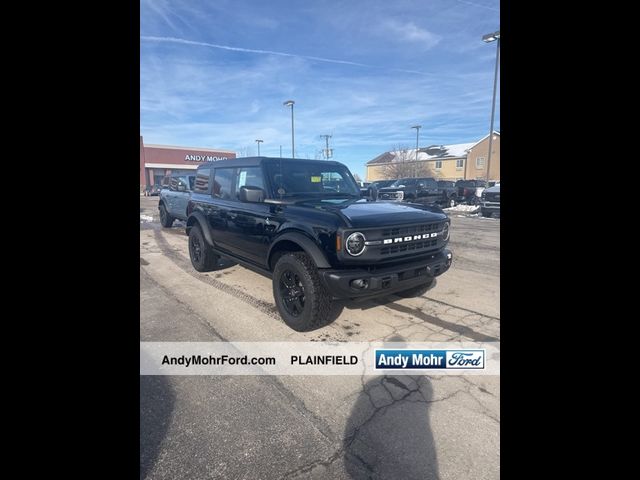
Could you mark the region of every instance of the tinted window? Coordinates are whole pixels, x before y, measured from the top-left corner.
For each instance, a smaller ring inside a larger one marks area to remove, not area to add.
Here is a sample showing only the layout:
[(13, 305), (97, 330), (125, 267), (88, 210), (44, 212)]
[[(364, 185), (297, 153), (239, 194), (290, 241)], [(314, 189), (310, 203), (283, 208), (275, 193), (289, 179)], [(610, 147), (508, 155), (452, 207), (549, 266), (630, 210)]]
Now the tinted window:
[(213, 196), (223, 199), (232, 200), (232, 181), (235, 169), (236, 168), (216, 168), (214, 173)]
[(207, 193), (208, 189), (211, 169), (209, 168), (202, 168), (197, 171), (195, 178), (193, 190), (200, 193)]
[(190, 175), (189, 177), (188, 175), (188, 181), (189, 181), (188, 185), (190, 186), (188, 188), (191, 192), (194, 188), (195, 181), (195, 177), (194, 175)]
[(261, 167), (244, 167), (242, 168), (238, 168), (236, 179), (235, 198), (239, 200), (240, 187), (245, 186), (250, 186), (257, 187), (261, 188), (266, 191)]
[(454, 182), (446, 181), (438, 181), (437, 183), (438, 187), (442, 187), (440, 188), (447, 187), (452, 187), (454, 186)]
[(268, 165), (268, 174), (276, 196), (300, 196), (305, 195), (316, 196), (342, 194), (349, 196), (360, 196), (360, 190), (347, 168), (341, 165), (333, 165), (326, 162), (299, 162), (283, 161), (281, 167), (279, 162)]

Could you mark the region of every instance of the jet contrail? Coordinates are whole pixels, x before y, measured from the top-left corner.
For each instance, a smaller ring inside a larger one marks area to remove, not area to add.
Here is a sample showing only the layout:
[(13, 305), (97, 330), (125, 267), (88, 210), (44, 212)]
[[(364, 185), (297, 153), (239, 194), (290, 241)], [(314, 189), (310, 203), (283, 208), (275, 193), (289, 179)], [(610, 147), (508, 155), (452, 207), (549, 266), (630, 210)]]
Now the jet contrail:
[[(274, 51), (243, 48), (195, 41), (171, 37), (141, 36), (141, 40), (146, 41), (158, 42), (175, 43), (189, 45), (201, 46), (231, 51), (272, 55), (290, 57), (329, 63), (350, 65), (354, 66), (379, 69), (385, 67), (379, 67), (372, 65), (355, 62), (295, 54)], [(426, 73), (418, 71), (388, 68), (388, 70), (400, 72), (417, 74), (426, 76), (431, 75)]]

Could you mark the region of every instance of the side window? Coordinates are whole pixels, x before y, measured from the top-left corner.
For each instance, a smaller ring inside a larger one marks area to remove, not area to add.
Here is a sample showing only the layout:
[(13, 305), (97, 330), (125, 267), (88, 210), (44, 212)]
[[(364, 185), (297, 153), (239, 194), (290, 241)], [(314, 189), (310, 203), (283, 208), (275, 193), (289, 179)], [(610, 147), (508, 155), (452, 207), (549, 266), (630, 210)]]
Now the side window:
[(189, 191), (193, 191), (194, 190), (195, 176), (193, 175), (189, 175), (188, 178), (188, 189)]
[(209, 185), (209, 181), (211, 169), (209, 168), (203, 168), (198, 170), (195, 179), (193, 187), (193, 191), (200, 193), (207, 193)]
[(431, 178), (429, 179), (425, 179), (424, 181), (426, 189), (427, 188), (432, 189), (437, 188), (437, 182), (435, 181), (436, 180)]
[(246, 167), (242, 168), (238, 168), (236, 179), (235, 198), (239, 200), (240, 187), (245, 186), (250, 186), (257, 187), (261, 188), (266, 191), (263, 178), (262, 169), (259, 167)]
[(234, 174), (235, 168), (216, 168), (214, 173), (213, 196), (221, 199), (232, 200), (232, 181)]

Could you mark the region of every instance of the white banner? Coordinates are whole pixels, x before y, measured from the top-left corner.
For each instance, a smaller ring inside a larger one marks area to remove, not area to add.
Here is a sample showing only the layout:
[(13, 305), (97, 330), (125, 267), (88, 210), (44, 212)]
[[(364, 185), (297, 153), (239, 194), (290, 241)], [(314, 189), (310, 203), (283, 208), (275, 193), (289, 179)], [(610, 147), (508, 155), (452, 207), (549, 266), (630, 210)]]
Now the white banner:
[(341, 342), (335, 343), (323, 342), (140, 342), (140, 375), (386, 375), (500, 375), (500, 342), (477, 343), (471, 342)]

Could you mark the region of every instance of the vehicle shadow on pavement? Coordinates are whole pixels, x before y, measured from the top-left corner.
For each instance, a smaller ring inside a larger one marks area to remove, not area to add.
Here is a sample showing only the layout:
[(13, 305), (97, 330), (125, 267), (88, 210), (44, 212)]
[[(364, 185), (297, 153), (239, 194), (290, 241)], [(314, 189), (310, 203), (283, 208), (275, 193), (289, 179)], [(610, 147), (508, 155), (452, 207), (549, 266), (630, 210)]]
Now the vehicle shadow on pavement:
[(140, 479), (145, 479), (153, 469), (156, 462), (164, 439), (170, 425), (175, 399), (175, 395), (168, 381), (168, 377), (159, 375), (155, 376), (141, 375), (139, 379), (140, 383)]
[[(439, 479), (438, 461), (432, 431), (430, 425), (429, 410), (433, 395), (432, 383), (427, 376), (387, 375), (371, 379), (365, 385), (352, 409), (345, 428), (344, 443), (344, 465), (351, 478), (361, 480), (373, 478), (388, 479), (417, 479), (426, 480)], [(392, 342), (400, 342), (405, 341), (400, 336), (388, 340)]]

